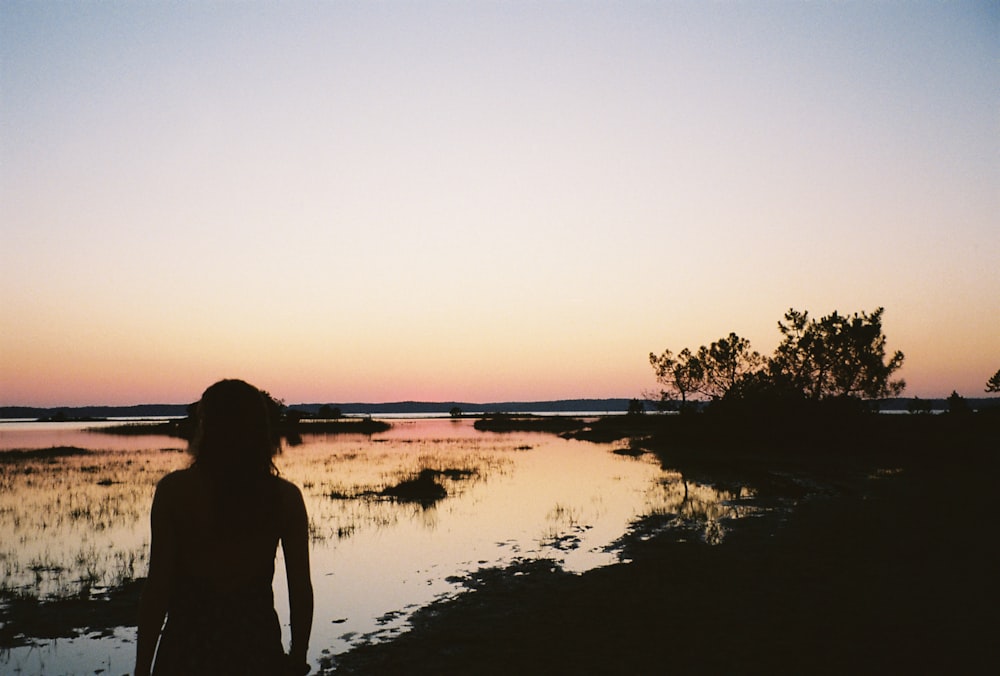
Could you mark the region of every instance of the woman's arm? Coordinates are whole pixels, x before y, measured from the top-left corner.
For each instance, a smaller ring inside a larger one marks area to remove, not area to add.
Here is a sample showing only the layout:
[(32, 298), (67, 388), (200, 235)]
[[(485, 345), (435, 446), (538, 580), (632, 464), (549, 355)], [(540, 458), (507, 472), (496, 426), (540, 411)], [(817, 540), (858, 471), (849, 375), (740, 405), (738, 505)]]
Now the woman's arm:
[(289, 653), (289, 660), (292, 665), (305, 665), (313, 618), (313, 592), (309, 561), (309, 551), (308, 518), (304, 502), (300, 491), (294, 484), (285, 483), (284, 520), (281, 539), (285, 562), (289, 600), (291, 632), (291, 643)]
[(139, 605), (137, 648), (134, 676), (147, 676), (150, 672), (157, 644), (166, 614), (173, 569), (174, 536), (169, 519), (169, 491), (164, 489), (164, 482), (160, 482), (155, 492), (151, 511), (151, 538), (149, 572)]

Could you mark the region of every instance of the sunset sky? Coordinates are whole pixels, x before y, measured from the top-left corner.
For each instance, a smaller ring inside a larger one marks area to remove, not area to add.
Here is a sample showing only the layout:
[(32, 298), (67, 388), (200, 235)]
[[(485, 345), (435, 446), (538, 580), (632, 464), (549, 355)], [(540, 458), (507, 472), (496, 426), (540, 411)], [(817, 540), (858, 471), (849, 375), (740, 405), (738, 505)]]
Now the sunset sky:
[(1000, 366), (1000, 10), (990, 2), (5, 2), (0, 7), (0, 405), (184, 403), (221, 377), (243, 377), (291, 403), (420, 400), (496, 401), (639, 396), (656, 388), (647, 353), (702, 345), (734, 331), (768, 355), (779, 341), (776, 323), (790, 306), (819, 315), (884, 308), (888, 348), (905, 352), (906, 396), (982, 395), (985, 382)]

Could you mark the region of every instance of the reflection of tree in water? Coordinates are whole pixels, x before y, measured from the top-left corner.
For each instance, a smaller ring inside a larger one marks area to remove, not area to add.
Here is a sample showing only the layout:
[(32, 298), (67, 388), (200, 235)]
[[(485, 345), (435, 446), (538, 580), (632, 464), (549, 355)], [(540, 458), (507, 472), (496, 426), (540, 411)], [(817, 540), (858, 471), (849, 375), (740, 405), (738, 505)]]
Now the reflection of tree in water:
[(673, 517), (671, 527), (683, 530), (696, 530), (708, 545), (721, 543), (726, 531), (723, 520), (738, 518), (746, 515), (748, 509), (740, 504), (741, 498), (752, 497), (752, 490), (740, 484), (729, 486), (715, 486), (690, 481), (678, 472), (669, 472), (652, 490), (649, 501), (654, 505), (653, 514), (660, 517)]

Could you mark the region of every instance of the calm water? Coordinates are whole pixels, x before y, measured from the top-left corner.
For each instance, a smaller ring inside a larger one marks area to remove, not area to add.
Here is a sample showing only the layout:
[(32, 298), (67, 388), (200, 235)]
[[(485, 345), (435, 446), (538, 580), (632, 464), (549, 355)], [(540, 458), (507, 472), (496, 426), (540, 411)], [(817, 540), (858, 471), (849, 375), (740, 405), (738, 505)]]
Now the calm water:
[[(690, 483), (686, 494), (678, 474), (664, 471), (652, 458), (617, 455), (613, 445), (567, 440), (545, 433), (487, 433), (474, 430), (471, 420), (414, 419), (393, 421), (393, 429), (377, 435), (303, 435), (303, 444), (286, 448), (277, 461), (282, 474), (302, 487), (310, 514), (316, 607), (310, 658), (315, 666), (322, 657), (338, 654), (361, 642), (384, 639), (403, 630), (412, 610), (459, 590), (447, 578), (490, 566), (505, 566), (522, 558), (552, 558), (568, 571), (579, 572), (619, 560), (608, 548), (639, 517), (653, 513), (673, 513), (696, 523), (710, 541), (721, 537), (720, 519), (737, 516), (730, 494)], [(155, 483), (166, 472), (189, 464), (181, 441), (167, 437), (117, 437), (93, 431), (102, 424), (39, 424), (1, 423), (0, 450), (74, 446), (94, 451), (85, 455), (0, 463), (0, 583), (6, 588), (23, 588), (43, 596), (73, 593), (85, 587), (95, 593), (146, 572), (149, 537), (148, 512)], [(122, 628), (112, 637), (62, 640), (0, 653), (2, 673), (124, 673), (132, 668), (134, 629)], [(457, 470), (439, 477), (449, 496), (430, 507), (390, 501), (369, 495), (415, 475), (420, 469)], [(279, 616), (287, 623), (284, 573), (280, 553), (274, 584)]]

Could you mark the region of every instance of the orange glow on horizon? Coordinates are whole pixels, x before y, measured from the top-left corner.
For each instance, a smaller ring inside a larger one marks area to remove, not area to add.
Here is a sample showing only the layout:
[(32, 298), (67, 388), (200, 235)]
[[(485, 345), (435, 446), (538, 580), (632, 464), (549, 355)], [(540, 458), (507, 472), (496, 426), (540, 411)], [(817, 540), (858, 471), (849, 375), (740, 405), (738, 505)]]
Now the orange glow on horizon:
[(0, 154), (0, 405), (188, 403), (219, 377), (241, 377), (290, 402), (457, 400), (476, 402), (641, 396), (656, 389), (647, 353), (694, 348), (736, 331), (766, 356), (778, 342), (776, 323), (790, 306), (818, 316), (884, 308), (888, 349), (905, 352), (906, 397), (978, 396), (1000, 364), (1000, 192), (997, 69), (1000, 47), (976, 3), (787, 8), (771, 4), (575, 3), (555, 12), (545, 3), (431, 5), (315, 3), (292, 10), (281, 5), (163, 4), (161, 21), (150, 22), (147, 8), (131, 5), (18, 3), (0, 21)]

